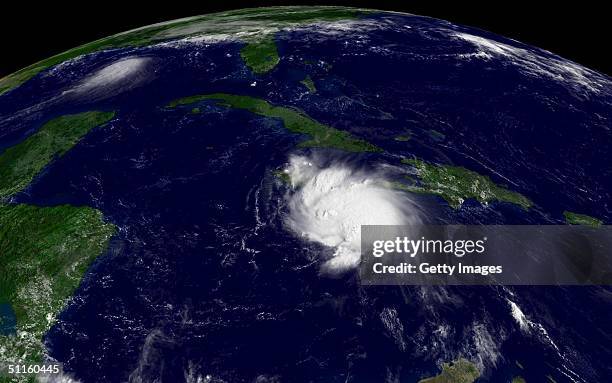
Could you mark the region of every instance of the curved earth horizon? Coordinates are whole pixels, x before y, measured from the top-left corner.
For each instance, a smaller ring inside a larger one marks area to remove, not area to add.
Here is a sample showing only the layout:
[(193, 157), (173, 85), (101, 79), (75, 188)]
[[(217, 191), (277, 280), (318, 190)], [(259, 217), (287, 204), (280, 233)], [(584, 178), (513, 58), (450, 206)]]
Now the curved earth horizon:
[(582, 225), (598, 227), (612, 221), (611, 78), (549, 52), (478, 29), (423, 16), (349, 7), (271, 7), (227, 11), (160, 23), (113, 35), (53, 56), (0, 79), (0, 366), (62, 363), (62, 375), (1, 377), (3, 381), (126, 382), (559, 382), (603, 382), (612, 380), (612, 291), (609, 286), (364, 286), (357, 275), (361, 224)]

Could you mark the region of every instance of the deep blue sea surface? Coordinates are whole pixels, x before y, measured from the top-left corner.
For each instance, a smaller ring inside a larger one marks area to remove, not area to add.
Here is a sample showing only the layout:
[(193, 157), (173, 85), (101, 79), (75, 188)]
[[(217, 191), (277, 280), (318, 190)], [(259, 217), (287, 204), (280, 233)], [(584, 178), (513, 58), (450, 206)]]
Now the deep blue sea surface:
[[(482, 382), (504, 382), (519, 374), (528, 382), (542, 382), (548, 374), (558, 382), (604, 382), (612, 379), (612, 289), (600, 287), (569, 288), (557, 287), (363, 287), (353, 272), (331, 277), (320, 274), (320, 262), (334, 251), (296, 236), (283, 225), (285, 185), (272, 174), (284, 165), (291, 153), (316, 151), (329, 156), (346, 155), (330, 149), (299, 149), (296, 145), (306, 137), (289, 133), (279, 121), (205, 102), (199, 103), (200, 113), (190, 113), (194, 105), (172, 109), (165, 106), (178, 97), (217, 92), (241, 94), (267, 99), (270, 103), (298, 108), (318, 121), (349, 132), (385, 149), (384, 153), (351, 155), (351, 161), (365, 167), (381, 163), (397, 165), (403, 155), (466, 167), (528, 197), (536, 205), (527, 212), (512, 204), (467, 202), (456, 211), (436, 196), (420, 195), (413, 197), (429, 209), (428, 219), (435, 223), (503, 224), (562, 224), (564, 210), (576, 211), (612, 221), (611, 93), (586, 81), (610, 81), (585, 71), (585, 85), (546, 61), (551, 55), (503, 38), (432, 19), (396, 14), (367, 16), (378, 27), (325, 34), (311, 27), (276, 33), (281, 63), (267, 75), (254, 76), (238, 55), (243, 43), (178, 44), (113, 50), (89, 55), (52, 76), (40, 75), (0, 99), (0, 150), (21, 141), (51, 117), (92, 109), (118, 111), (115, 120), (94, 130), (69, 152), (52, 162), (14, 202), (48, 206), (64, 204), (93, 206), (120, 229), (107, 252), (94, 262), (68, 306), (44, 339), (51, 357), (64, 363), (64, 370), (84, 382), (154, 381), (177, 382), (200, 376), (212, 381), (305, 382), (412, 382), (437, 373), (440, 363), (464, 356), (484, 367)], [(111, 97), (84, 99), (61, 93), (83, 75), (125, 57), (150, 57), (151, 78), (140, 86)], [(469, 33), (527, 51), (560, 78), (554, 78), (512, 55), (451, 36), (450, 32)], [(530, 321), (523, 329), (512, 315), (510, 301), (518, 305)], [(311, 77), (318, 91), (311, 94), (299, 81)], [(0, 306), (3, 334), (9, 331), (5, 319), (11, 307)], [(398, 135), (411, 135), (407, 142), (393, 140)], [(482, 50), (490, 56), (472, 56)]]

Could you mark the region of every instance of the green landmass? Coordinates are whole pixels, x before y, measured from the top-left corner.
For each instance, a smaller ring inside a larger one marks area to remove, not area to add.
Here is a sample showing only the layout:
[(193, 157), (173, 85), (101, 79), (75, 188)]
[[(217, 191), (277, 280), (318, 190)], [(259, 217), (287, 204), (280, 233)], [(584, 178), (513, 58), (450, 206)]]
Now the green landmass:
[(256, 74), (261, 74), (269, 71), (275, 67), (280, 60), (274, 39), (274, 35), (265, 35), (265, 36), (248, 43), (241, 49), (240, 54), (246, 65)]
[(311, 139), (300, 143), (301, 147), (326, 147), (339, 149), (351, 152), (374, 152), (381, 151), (381, 149), (363, 140), (354, 137), (348, 133), (320, 123), (295, 108), (275, 106), (262, 99), (247, 96), (218, 93), (217, 94), (199, 95), (186, 97), (170, 102), (167, 106), (171, 108), (183, 105), (189, 105), (206, 100), (214, 100), (219, 105), (237, 109), (243, 109), (261, 116), (280, 119), (283, 123), (286, 129), (292, 132), (310, 135)]
[(201, 112), (200, 108), (196, 107), (194, 107), (193, 109), (192, 107), (191, 113), (194, 114), (199, 114)]
[(461, 358), (451, 363), (444, 363), (442, 366), (442, 370), (440, 374), (433, 377), (423, 379), (418, 382), (420, 383), (471, 383), (480, 377), (480, 372), (474, 364), (466, 359)]
[[(246, 13), (250, 19), (277, 23), (276, 28), (278, 30), (288, 26), (313, 23), (317, 22), (332, 21), (354, 18), (364, 12), (355, 9), (335, 8), (319, 9), (315, 8), (311, 10), (299, 8), (291, 12), (281, 13), (275, 13), (264, 10), (260, 13)], [(275, 28), (271, 28), (269, 32), (264, 31), (261, 33), (253, 35), (244, 39), (246, 44), (240, 51), (241, 56), (245, 63), (251, 70), (254, 74), (263, 74), (268, 72), (274, 68), (280, 61), (277, 47), (274, 38), (276, 32)], [(311, 79), (310, 83), (314, 89), (314, 86)]]
[(526, 383), (525, 379), (519, 376), (518, 377), (514, 377), (512, 380), (512, 383)]
[(443, 141), (446, 137), (444, 134), (436, 130), (432, 130), (434, 129), (430, 130), (429, 129), (428, 133), (430, 137), (431, 138), (436, 141)]
[[(271, 41), (274, 34), (284, 28), (311, 24), (319, 22), (329, 22), (346, 19), (351, 19), (366, 14), (370, 11), (353, 8), (317, 6), (319, 7), (295, 6), (286, 7), (255, 8), (209, 14), (152, 25), (107, 37), (95, 41), (72, 49), (38, 62), (0, 79), (0, 95), (19, 86), (42, 71), (68, 60), (99, 51), (128, 47), (137, 47), (184, 38), (202, 36), (215, 36), (220, 39), (231, 38), (247, 42), (247, 47), (252, 44), (257, 45), (263, 40)], [(249, 55), (249, 65), (253, 65), (257, 68), (262, 68), (268, 66), (271, 70), (271, 64), (275, 59), (267, 60), (267, 56)], [(246, 52), (253, 51), (255, 47), (248, 48)], [(266, 65), (260, 62), (260, 58), (265, 60)]]
[(52, 207), (39, 207), (20, 204), (0, 206), (0, 303), (9, 303), (12, 307), (17, 318), (16, 335), (0, 336), (0, 361), (5, 364), (14, 363), (35, 363), (41, 361), (43, 349), (42, 338), (52, 325), (56, 317), (76, 288), (89, 265), (107, 247), (109, 239), (115, 232), (115, 226), (103, 221), (101, 212), (89, 207), (60, 206)]
[(288, 7), (267, 7), (241, 10), (230, 12), (234, 15), (243, 15), (248, 16), (248, 19), (272, 22), (277, 22), (291, 24), (298, 24), (349, 19), (354, 18), (372, 11), (367, 10), (347, 7), (333, 6), (290, 6)]
[(20, 143), (6, 150), (0, 154), (0, 203), (12, 195), (26, 187), (32, 180), (53, 158), (61, 156), (71, 148), (88, 132), (93, 128), (109, 121), (114, 117), (114, 112), (98, 112), (94, 111), (62, 116), (47, 122), (35, 133)]
[(38, 63), (25, 68), (20, 70), (3, 78), (0, 78), (0, 95), (13, 89), (17, 87), (26, 81), (33, 77), (41, 71), (47, 68), (43, 63)]
[[(90, 263), (107, 247), (109, 239), (115, 232), (115, 226), (103, 221), (102, 213), (93, 208), (68, 206), (40, 207), (21, 204), (17, 205), (6, 204), (12, 195), (23, 190), (48, 163), (67, 152), (91, 129), (107, 122), (114, 117), (114, 112), (87, 112), (78, 114), (61, 116), (46, 123), (34, 134), (0, 154), (0, 271), (0, 304), (9, 304), (16, 315), (15, 335), (0, 335), (0, 374), (6, 364), (41, 363), (44, 348), (42, 338), (77, 287)], [(21, 381), (34, 381), (32, 377), (16, 378), (0, 377), (0, 382)]]
[(290, 175), (285, 171), (283, 170), (277, 170), (273, 172), (274, 176), (284, 183), (289, 184), (289, 185), (292, 183)]
[(315, 85), (313, 81), (310, 76), (306, 76), (300, 83), (301, 83), (307, 88), (310, 93), (316, 93), (317, 90)]
[(394, 140), (396, 141), (405, 142), (410, 140), (411, 138), (411, 136), (407, 134), (403, 134), (405, 135), (400, 135), (395, 137)]
[(420, 185), (393, 185), (413, 192), (436, 194), (448, 202), (451, 207), (459, 208), (466, 199), (471, 198), (484, 204), (494, 201), (509, 202), (527, 209), (532, 206), (532, 202), (521, 194), (509, 190), (496, 184), (488, 177), (462, 167), (429, 163), (416, 159), (403, 159), (402, 163), (411, 165), (416, 169), (416, 173), (420, 180)]
[(66, 51), (31, 65), (5, 77), (0, 80), (0, 95), (19, 86), (40, 72), (51, 67), (69, 60), (98, 51), (120, 48), (129, 46), (134, 47), (149, 45), (155, 42), (155, 36), (167, 30), (183, 25), (188, 24), (190, 20), (178, 20), (177, 22), (163, 25), (155, 25), (138, 29), (104, 38), (95, 41)]
[(568, 211), (564, 211), (563, 214), (567, 223), (573, 225), (583, 225), (588, 226), (597, 227), (601, 226), (603, 222), (598, 219), (584, 214), (580, 214)]

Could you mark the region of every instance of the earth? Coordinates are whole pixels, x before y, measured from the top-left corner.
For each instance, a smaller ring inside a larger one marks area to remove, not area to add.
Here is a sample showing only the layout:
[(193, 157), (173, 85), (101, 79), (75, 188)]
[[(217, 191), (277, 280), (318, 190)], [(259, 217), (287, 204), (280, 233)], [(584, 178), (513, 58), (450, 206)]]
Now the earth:
[[(612, 123), (612, 79), (552, 53), (480, 30), (415, 15), (339, 7), (273, 7), (212, 14), (153, 25), (99, 40), (44, 60), (0, 80), (0, 359), (5, 369), (9, 364), (63, 363), (63, 374), (38, 379), (90, 382), (612, 382), (612, 289), (604, 286), (367, 286), (360, 284), (355, 247), (359, 225), (422, 222), (437, 224), (604, 224), (612, 221)], [(31, 381), (33, 376), (3, 377), (0, 381)]]

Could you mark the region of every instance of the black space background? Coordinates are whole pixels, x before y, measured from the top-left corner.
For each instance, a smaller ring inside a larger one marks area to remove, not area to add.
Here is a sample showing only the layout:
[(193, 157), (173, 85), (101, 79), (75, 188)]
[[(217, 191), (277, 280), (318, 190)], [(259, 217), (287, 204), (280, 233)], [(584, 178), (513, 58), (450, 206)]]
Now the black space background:
[(222, 10), (269, 5), (305, 5), (309, 4), (344, 5), (400, 11), (444, 19), (456, 23), (476, 27), (543, 48), (593, 69), (612, 76), (611, 25), (610, 12), (605, 2), (553, 2), (546, 4), (534, 0), (530, 2), (510, 1), (471, 2), (413, 1), (299, 1), (261, 1), (241, 2), (226, 0), (209, 1), (205, 0), (189, 3), (177, 1), (152, 1), (140, 3), (109, 1), (103, 0), (73, 4), (54, 1), (39, 5), (33, 2), (12, 3), (10, 11), (5, 7), (0, 25), (0, 78), (30, 64), (73, 47), (116, 33), (153, 23)]

